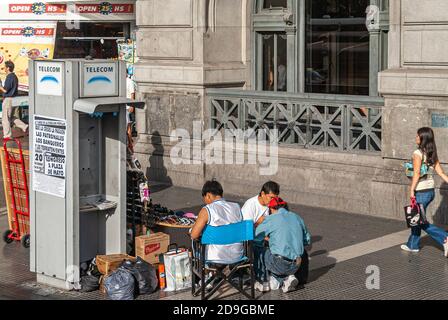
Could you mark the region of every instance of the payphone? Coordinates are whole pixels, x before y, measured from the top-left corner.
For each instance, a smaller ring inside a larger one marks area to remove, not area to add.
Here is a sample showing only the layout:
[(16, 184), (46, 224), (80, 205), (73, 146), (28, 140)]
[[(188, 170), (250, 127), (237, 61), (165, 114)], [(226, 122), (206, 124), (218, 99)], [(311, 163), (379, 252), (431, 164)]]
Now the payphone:
[(31, 182), (30, 203), (30, 232), (31, 238), (30, 269), (37, 274), (37, 282), (69, 290), (79, 288), (80, 276), (79, 266), (99, 254), (126, 253), (126, 105), (142, 108), (144, 103), (126, 99), (126, 64), (121, 61), (99, 60), (32, 60), (29, 65), (30, 87), (30, 156), (32, 160), (30, 171)]

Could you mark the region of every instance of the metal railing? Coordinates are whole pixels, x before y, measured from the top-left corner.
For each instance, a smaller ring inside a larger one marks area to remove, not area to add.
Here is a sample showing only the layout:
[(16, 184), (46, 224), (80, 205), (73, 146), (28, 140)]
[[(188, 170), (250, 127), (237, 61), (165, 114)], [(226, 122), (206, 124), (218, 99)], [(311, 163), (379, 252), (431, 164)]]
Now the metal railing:
[(293, 94), (282, 92), (272, 92), (219, 89), (209, 89), (207, 93), (210, 112), (210, 123), (211, 129), (222, 130), (245, 130), (252, 129), (256, 132), (262, 130), (268, 133), (269, 140), (269, 130), (278, 129), (278, 134), (276, 138), (278, 143), (301, 146), (308, 148), (319, 148), (349, 152), (381, 152), (382, 126), (382, 108), (385, 101), (379, 97), (327, 95), (319, 94)]

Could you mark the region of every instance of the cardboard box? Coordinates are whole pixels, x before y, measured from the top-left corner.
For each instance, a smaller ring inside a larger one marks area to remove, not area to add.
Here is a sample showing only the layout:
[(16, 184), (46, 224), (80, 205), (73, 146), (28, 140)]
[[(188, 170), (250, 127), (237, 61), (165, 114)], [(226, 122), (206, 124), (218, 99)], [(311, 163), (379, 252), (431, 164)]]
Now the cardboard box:
[(104, 275), (107, 275), (111, 273), (119, 267), (123, 261), (128, 260), (136, 261), (135, 260), (135, 258), (126, 254), (114, 254), (112, 255), (98, 255), (96, 258), (96, 262), (99, 272)]
[(147, 262), (151, 264), (156, 264), (160, 262), (159, 255), (167, 252), (170, 242), (170, 236), (164, 233), (159, 232), (150, 235), (140, 236), (135, 238), (135, 250), (136, 256), (140, 257)]

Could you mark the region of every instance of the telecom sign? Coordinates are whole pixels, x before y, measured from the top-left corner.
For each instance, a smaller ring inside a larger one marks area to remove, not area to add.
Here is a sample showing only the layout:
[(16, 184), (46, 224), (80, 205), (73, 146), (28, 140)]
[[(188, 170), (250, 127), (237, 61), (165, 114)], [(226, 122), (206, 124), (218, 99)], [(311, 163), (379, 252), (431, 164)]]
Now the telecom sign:
[(37, 94), (41, 95), (58, 96), (62, 96), (63, 90), (63, 85), (62, 81), (63, 75), (63, 63), (59, 62), (38, 62), (36, 65), (36, 74), (37, 84), (36, 82), (37, 90)]
[(82, 74), (82, 97), (108, 96), (118, 96), (118, 66), (116, 62), (105, 62), (101, 63), (84, 63), (81, 70)]

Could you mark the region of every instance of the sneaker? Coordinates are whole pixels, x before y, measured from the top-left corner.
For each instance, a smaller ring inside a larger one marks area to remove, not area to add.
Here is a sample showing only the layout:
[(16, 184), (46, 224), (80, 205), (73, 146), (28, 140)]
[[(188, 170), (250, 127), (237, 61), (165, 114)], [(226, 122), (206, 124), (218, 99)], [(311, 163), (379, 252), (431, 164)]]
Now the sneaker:
[(447, 257), (448, 257), (448, 236), (445, 240), (444, 245), (443, 243), (444, 251), (444, 256)]
[(270, 289), (268, 285), (265, 285), (265, 284), (258, 281), (256, 281), (254, 285), (254, 287), (257, 291), (262, 292), (266, 292), (270, 291)]
[(298, 285), (298, 281), (296, 277), (293, 275), (291, 275), (287, 277), (283, 284), (282, 289), (283, 292), (286, 293), (296, 289)]
[(207, 285), (206, 286), (206, 291), (208, 292), (212, 290), (220, 281), (222, 279), (214, 279), (212, 282)]
[[(208, 284), (206, 286), (206, 291), (211, 291), (213, 288), (215, 284), (219, 282), (219, 280), (215, 278), (215, 279)], [(206, 282), (214, 275), (211, 273), (207, 274), (206, 274), (205, 278), (205, 282)]]
[(406, 245), (401, 245), (401, 249), (408, 252), (418, 253), (421, 250), (417, 249), (412, 249), (410, 248)]
[(275, 277), (271, 276), (270, 277), (269, 281), (270, 289), (272, 290), (276, 290), (280, 289), (280, 283)]

